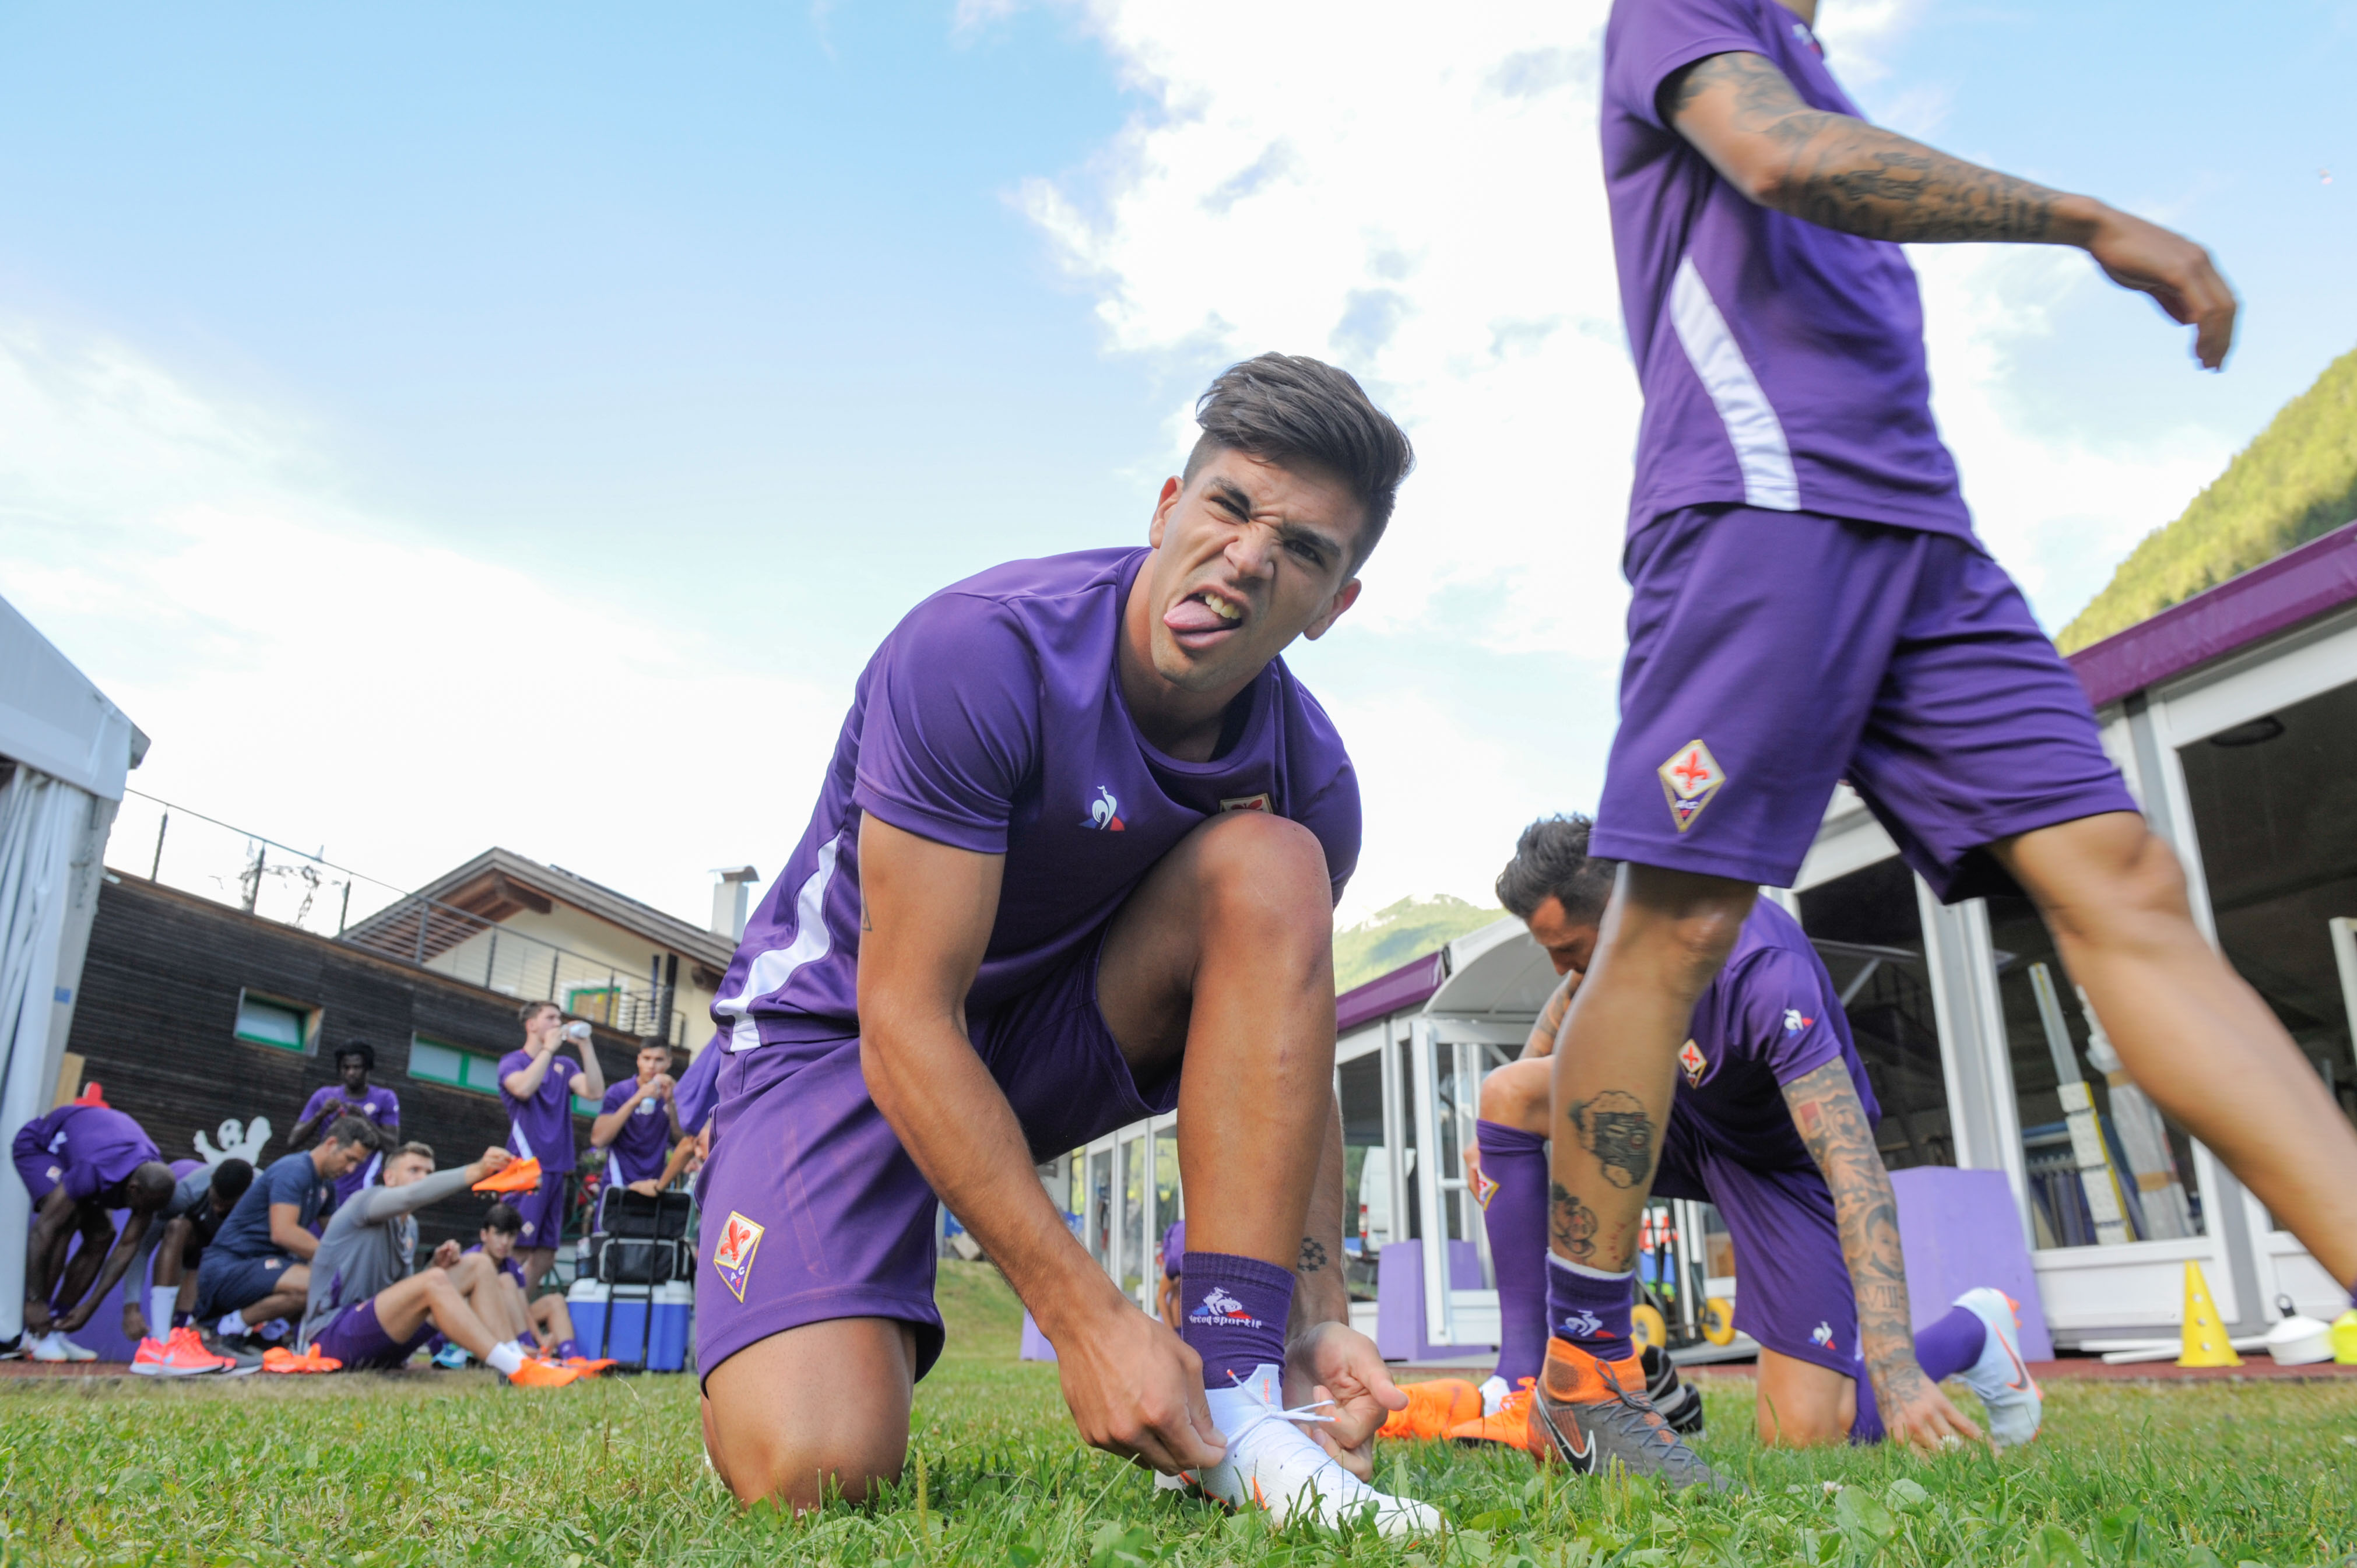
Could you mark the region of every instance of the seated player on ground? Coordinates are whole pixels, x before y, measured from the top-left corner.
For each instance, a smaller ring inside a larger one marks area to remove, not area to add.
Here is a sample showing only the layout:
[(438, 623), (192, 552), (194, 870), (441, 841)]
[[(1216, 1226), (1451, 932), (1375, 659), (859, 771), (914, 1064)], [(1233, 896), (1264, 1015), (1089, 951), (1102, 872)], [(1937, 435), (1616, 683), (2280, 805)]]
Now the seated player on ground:
[[(531, 1287), (536, 1287), (553, 1264), (562, 1240), (568, 1179), (576, 1167), (572, 1099), (603, 1100), (607, 1088), (587, 1022), (570, 1022), (554, 1002), (532, 1002), (518, 1010), (526, 1036), (524, 1047), (503, 1057), (499, 1064), (501, 1101), (510, 1118), (509, 1149), (519, 1158), (538, 1158), (543, 1175), (537, 1190), (517, 1196), (513, 1203), (524, 1219), (519, 1260)], [(578, 1061), (555, 1054), (567, 1042), (575, 1047)]]
[[(1411, 458), (1406, 438), (1347, 375), (1314, 360), (1267, 355), (1223, 372), (1197, 407), (1204, 435), (1153, 510), (1146, 543), (1011, 563), (950, 586), (910, 611), (862, 672), (810, 826), (748, 927), (713, 1011), (729, 1036), (704, 1201), (696, 1324), (710, 1458), (739, 1497), (811, 1508), (831, 1491), (859, 1498), (902, 1468), (912, 1390), (943, 1344), (933, 1296), (935, 1193), (985, 1247), (1057, 1348), (1062, 1390), (1082, 1437), (1237, 1505), (1262, 1499), (1277, 1518), (1376, 1515), (1391, 1532), (1437, 1528), (1433, 1510), (1368, 1488), (1371, 1436), (1398, 1396), (1371, 1341), (1350, 1328), (1341, 1270), (1342, 1149), (1332, 1081), (1331, 910), (1360, 848), (1356, 775), (1331, 724), (1277, 655), (1298, 636), (1321, 636), (1351, 605)], [(1178, 1335), (1139, 1309), (1082, 1248), (1032, 1167), (1103, 1133), (1176, 1105), (1189, 1222)]]
[(456, 1195), (506, 1166), (511, 1155), (493, 1147), (469, 1166), (436, 1174), (432, 1149), (413, 1141), (395, 1150), (382, 1164), (381, 1184), (363, 1189), (335, 1213), (320, 1240), (298, 1335), (299, 1348), (334, 1359), (348, 1371), (397, 1369), (437, 1332), (517, 1385), (561, 1386), (576, 1380), (575, 1370), (530, 1358), (513, 1336), (493, 1333), (486, 1319), (509, 1320), (502, 1294), (515, 1288), (483, 1252), (462, 1256), (456, 1241), (444, 1241), (425, 1269), (416, 1268), (416, 1210)]
[[(1694, 1010), (1652, 1187), (1655, 1196), (1713, 1202), (1728, 1227), (1737, 1256), (1736, 1326), (1760, 1343), (1757, 1422), (1761, 1441), (1776, 1445), (1877, 1441), (1892, 1433), (1923, 1448), (1981, 1435), (1938, 1389), (1940, 1380), (1960, 1374), (1986, 1403), (1996, 1442), (2027, 1443), (2040, 1423), (2041, 1395), (2021, 1362), (2013, 1305), (1994, 1288), (1967, 1291), (1941, 1319), (1914, 1335), (1893, 1193), (1874, 1138), (1878, 1112), (1833, 983), (1799, 925), (1774, 902), (1761, 898), (1748, 915), (1728, 960)], [(1594, 1266), (1595, 1239), (1586, 1214), (1557, 1187), (1550, 1221), (1546, 1144), (1555, 1036), (1595, 949), (1618, 867), (1589, 855), (1587, 820), (1546, 818), (1527, 827), (1496, 887), (1501, 904), (1524, 921), (1563, 977), (1517, 1060), (1481, 1083), (1478, 1182), (1500, 1288), (1501, 1348), (1488, 1398), (1513, 1413), (1452, 1434), (1525, 1444), (1542, 1417), (1530, 1409), (1533, 1385), (1549, 1359), (1577, 1366), (1595, 1384), (1638, 1397), (1554, 1417), (1563, 1428), (1579, 1420), (1593, 1468), (1611, 1458), (1683, 1484), (1710, 1479), (1709, 1472), (1669, 1434), (1651, 1402), (1679, 1389), (1674, 1371), (1647, 1380), (1630, 1339), (1635, 1273)], [(1566, 1123), (1567, 1134), (1611, 1151), (1620, 1108), (1595, 1104)]]
[(310, 1229), (330, 1197), (334, 1181), (361, 1165), (376, 1152), (376, 1134), (371, 1122), (347, 1116), (333, 1122), (318, 1144), (307, 1151), (287, 1155), (272, 1163), (242, 1195), (221, 1226), (199, 1265), (195, 1313), (207, 1349), (246, 1359), (256, 1353), (245, 1341), (257, 1329), (278, 1319), (298, 1320), (304, 1311), (311, 1279), (309, 1264), (322, 1241)]
[[(1901, 243), (2021, 242), (2074, 246), (2192, 332), (2198, 362), (2222, 366), (2233, 338), (2235, 299), (2201, 245), (2100, 202), (1980, 167), (1867, 123), (1835, 79), (1813, 30), (1817, 0), (1617, 0), (1603, 34), (1599, 133), (1627, 331), (1644, 397), (1623, 562), (1632, 589), (1617, 729), (1598, 805), (1593, 853), (1620, 862), (1620, 883), (1553, 1058), (1550, 1223), (1555, 1257), (1608, 1272), (1631, 1267), (1695, 1008), (1731, 954), (1755, 950), (1759, 888), (1792, 886), (1843, 781), (1884, 825), (1910, 868), (1945, 903), (2025, 892), (2137, 1086), (2217, 1155), (2343, 1288), (2357, 1287), (2357, 1135), (2281, 1021), (2195, 925), (2181, 865), (2147, 823), (2104, 743), (2084, 688), (1980, 540), (1931, 410), (1921, 298)], [(1607, 1393), (1593, 1359), (1558, 1361), (1551, 1345), (1536, 1405), (1561, 1428)], [(1883, 1422), (1912, 1441), (1940, 1436), (1943, 1415), (1883, 1388)], [(1813, 1143), (1834, 1135), (1835, 1104), (1818, 1101)]]
[[(195, 1160), (173, 1163), (176, 1183), (173, 1197), (157, 1217), (161, 1224), (152, 1231), (146, 1245), (155, 1254), (149, 1279), (148, 1305), (133, 1333), (132, 1303), (126, 1299), (124, 1334), (135, 1342), (152, 1333), (161, 1336), (181, 1326), (193, 1326), (197, 1274), (203, 1252), (245, 1191), (252, 1186), (255, 1173), (250, 1162), (231, 1157), (212, 1167)], [(140, 1277), (141, 1271), (135, 1267), (132, 1277)]]
[(608, 1185), (650, 1195), (662, 1191), (668, 1153), (683, 1134), (675, 1111), (670, 1047), (660, 1040), (644, 1041), (637, 1054), (635, 1079), (608, 1087), (592, 1127), (593, 1164), (603, 1150)]
[[(30, 1198), (21, 1351), (35, 1359), (54, 1362), (96, 1359), (95, 1353), (70, 1340), (129, 1270), (151, 1226), (173, 1196), (175, 1179), (153, 1142), (129, 1115), (102, 1105), (70, 1104), (24, 1124), (12, 1140), (13, 1161)], [(127, 1210), (119, 1235), (110, 1212)], [(81, 1247), (67, 1257), (77, 1234)], [(125, 1305), (126, 1326), (136, 1308)]]
[(539, 1348), (562, 1362), (586, 1364), (564, 1295), (553, 1292), (530, 1300), (523, 1270), (513, 1255), (522, 1228), (522, 1217), (512, 1206), (495, 1202), (485, 1217), (478, 1243), (466, 1251), (465, 1257), (481, 1257), (491, 1265), (501, 1286), (498, 1294), (507, 1311), (501, 1322), (486, 1321), (493, 1327), (519, 1339), (528, 1332)]
[(349, 1115), (369, 1122), (377, 1130), (378, 1146), (367, 1162), (335, 1180), (332, 1202), (338, 1206), (375, 1179), (382, 1156), (381, 1151), (398, 1144), (399, 1100), (392, 1090), (369, 1082), (376, 1059), (371, 1043), (353, 1036), (338, 1048), (335, 1060), (339, 1082), (321, 1087), (309, 1098), (295, 1128), (286, 1135), (289, 1149), (303, 1150), (331, 1123)]

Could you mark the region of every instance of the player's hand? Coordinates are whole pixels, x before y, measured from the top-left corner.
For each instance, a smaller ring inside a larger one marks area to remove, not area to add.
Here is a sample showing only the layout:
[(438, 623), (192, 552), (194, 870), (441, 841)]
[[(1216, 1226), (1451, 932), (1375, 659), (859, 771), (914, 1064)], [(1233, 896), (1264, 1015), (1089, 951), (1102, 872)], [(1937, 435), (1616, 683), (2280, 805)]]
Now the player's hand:
[(658, 1196), (660, 1189), (658, 1182), (652, 1177), (627, 1184), (627, 1190), (646, 1196)]
[(1343, 1323), (1328, 1321), (1306, 1331), (1287, 1348), (1285, 1399), (1289, 1407), (1330, 1399), (1332, 1422), (1304, 1423), (1301, 1428), (1361, 1480), (1372, 1479), (1372, 1441), (1389, 1412), (1406, 1408), (1409, 1397), (1394, 1383), (1372, 1340)]
[(27, 1301), (23, 1307), (22, 1317), (24, 1332), (28, 1335), (46, 1334), (57, 1326), (48, 1305), (46, 1301)]
[(649, 1087), (650, 1090), (667, 1101), (673, 1098), (675, 1083), (672, 1075), (666, 1072), (657, 1074), (651, 1081)]
[(2113, 283), (2149, 295), (2174, 321), (2196, 327), (2195, 357), (2205, 369), (2220, 369), (2231, 348), (2238, 306), (2233, 294), (2201, 245), (2158, 226), (2107, 208), (2086, 247)]
[(1950, 1402), (1943, 1391), (1925, 1376), (1911, 1356), (1871, 1368), (1872, 1380), (1889, 1438), (1930, 1456), (1967, 1444), (1995, 1450), (1980, 1430)]
[(457, 1266), (464, 1253), (456, 1240), (447, 1240), (438, 1245), (431, 1258), (428, 1266), (447, 1270)]
[(125, 1339), (135, 1347), (149, 1337), (149, 1328), (143, 1311), (138, 1305), (126, 1300), (122, 1311), (122, 1331)]
[(88, 1322), (97, 1304), (94, 1298), (80, 1304), (55, 1320), (54, 1326), (59, 1332), (70, 1334), (79, 1330)]
[(1092, 1316), (1076, 1317), (1056, 1346), (1062, 1392), (1082, 1437), (1092, 1445), (1169, 1475), (1217, 1464), (1226, 1446), (1209, 1415), (1200, 1358), (1176, 1334), (1118, 1296)]
[(486, 1149), (475, 1163), (472, 1181), (480, 1181), (499, 1173), (513, 1161), (514, 1155), (504, 1147), (494, 1146)]

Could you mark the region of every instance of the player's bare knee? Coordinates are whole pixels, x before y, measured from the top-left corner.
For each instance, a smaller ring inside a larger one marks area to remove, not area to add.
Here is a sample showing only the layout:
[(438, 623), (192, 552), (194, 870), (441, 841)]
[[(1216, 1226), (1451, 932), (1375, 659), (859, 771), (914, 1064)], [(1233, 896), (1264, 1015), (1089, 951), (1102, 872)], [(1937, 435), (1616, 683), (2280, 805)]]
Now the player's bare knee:
[(1484, 1121), (1525, 1130), (1544, 1130), (1551, 1090), (1551, 1064), (1545, 1058), (1511, 1063), (1483, 1077), (1479, 1092), (1479, 1115)]
[(906, 1430), (869, 1429), (830, 1432), (823, 1442), (778, 1441), (733, 1451), (722, 1477), (741, 1503), (750, 1506), (766, 1500), (800, 1513), (838, 1499), (857, 1503), (870, 1500), (881, 1484), (898, 1481), (904, 1468), (908, 1438)]
[(1329, 945), (1331, 884), (1322, 844), (1308, 827), (1265, 811), (1234, 811), (1212, 819), (1197, 829), (1196, 861), (1208, 910), (1215, 919), (1266, 923), (1279, 932), (1297, 931), (1299, 908), (1313, 910), (1318, 918), (1308, 928), (1320, 944)]

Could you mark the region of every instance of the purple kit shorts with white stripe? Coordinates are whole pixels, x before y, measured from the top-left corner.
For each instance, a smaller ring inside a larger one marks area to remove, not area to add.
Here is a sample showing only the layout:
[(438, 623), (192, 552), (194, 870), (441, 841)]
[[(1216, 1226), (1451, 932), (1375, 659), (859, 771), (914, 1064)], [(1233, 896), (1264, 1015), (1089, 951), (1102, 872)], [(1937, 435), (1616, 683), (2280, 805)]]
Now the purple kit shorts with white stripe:
[(1948, 902), (2017, 889), (1984, 846), (2011, 835), (2100, 813), (2138, 809), (2101, 743), (2086, 693), (2001, 567), (1964, 538), (1806, 513), (1713, 505), (1681, 509), (1658, 518), (1631, 541), (1626, 564), (1632, 590), (1620, 714), (1592, 842), (1597, 855), (1783, 887), (1792, 884), (1837, 781), (1848, 781), (1893, 836), (1907, 862)]
[[(696, 1300), (697, 1367), (705, 1377), (729, 1357), (765, 1337), (817, 1321), (857, 1316), (905, 1321), (916, 1329), (920, 1378), (940, 1355), (945, 1334), (934, 1301), (936, 1197), (866, 1091), (856, 1037), (767, 1045), (733, 1054), (720, 1066), (712, 1156), (703, 1177)], [(1176, 1107), (1178, 1073), (1153, 1085), (1138, 1085), (1100, 1012), (1094, 989), (1102, 934), (1029, 993), (969, 1019), (971, 1042), (1012, 1106), (1036, 1159), (1045, 1162), (1123, 1125)]]
[(430, 1318), (405, 1343), (392, 1339), (378, 1318), (375, 1301), (371, 1299), (344, 1308), (312, 1337), (312, 1342), (323, 1355), (341, 1361), (343, 1370), (393, 1369), (403, 1366), (416, 1350), (438, 1337)]

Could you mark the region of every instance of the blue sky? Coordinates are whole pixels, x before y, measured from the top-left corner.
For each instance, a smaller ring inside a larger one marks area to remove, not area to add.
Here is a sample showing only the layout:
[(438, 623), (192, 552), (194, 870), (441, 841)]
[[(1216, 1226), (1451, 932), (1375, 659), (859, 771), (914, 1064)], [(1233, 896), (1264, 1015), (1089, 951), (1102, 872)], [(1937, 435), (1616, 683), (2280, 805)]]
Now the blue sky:
[[(746, 859), (770, 872), (795, 834), (856, 667), (897, 615), (930, 589), (996, 559), (1135, 538), (1184, 439), (1186, 403), (1219, 363), (1268, 347), (1329, 355), (1356, 370), (1409, 424), (1426, 456), (1358, 611), (1296, 662), (1338, 714), (1367, 775), (1371, 839), (1352, 911), (1414, 891), (1478, 894), (1528, 815), (1589, 803), (1609, 730), (1622, 596), (1612, 569), (1634, 413), (1593, 167), (1593, 4), (1332, 6), (963, 3), (641, 8), (5, 6), (0, 16), (0, 587), (156, 736), (138, 786), (407, 882), (500, 842), (700, 916), (706, 867)], [(1984, 250), (1922, 254), (1938, 399), (1986, 535), (2055, 626), (2330, 360), (2357, 343), (2357, 126), (2344, 112), (2357, 51), (2357, 5), (1973, 6), (1830, 0), (1819, 21), (1836, 69), (1872, 114), (1958, 153), (2136, 209), (2211, 243), (2246, 302), (2244, 338), (2224, 376), (2192, 372), (2180, 334), (2066, 252)]]

